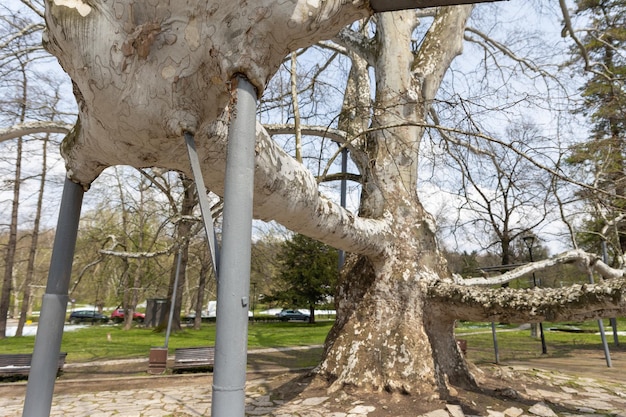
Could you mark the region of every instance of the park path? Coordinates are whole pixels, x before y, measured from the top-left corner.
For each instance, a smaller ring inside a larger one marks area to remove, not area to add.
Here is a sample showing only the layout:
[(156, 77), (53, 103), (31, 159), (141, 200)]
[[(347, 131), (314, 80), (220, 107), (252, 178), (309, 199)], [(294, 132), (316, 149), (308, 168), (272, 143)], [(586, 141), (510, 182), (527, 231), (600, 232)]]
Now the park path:
[[(293, 372), (286, 369), (260, 373), (250, 373), (246, 387), (246, 416), (293, 417), (469, 417), (588, 417), (593, 416), (626, 417), (626, 351), (616, 355), (617, 368), (609, 369), (602, 365), (602, 355), (599, 351), (594, 358), (549, 358), (499, 365), (489, 365), (482, 369), (497, 373), (505, 387), (508, 382), (513, 387), (502, 391), (503, 395), (511, 397), (511, 401), (503, 401), (501, 395), (484, 409), (472, 409), (470, 413), (455, 402), (441, 405), (425, 414), (411, 413), (409, 405), (400, 411), (376, 401), (376, 397), (366, 398), (355, 398), (343, 393), (338, 398), (317, 390), (313, 396), (303, 388), (289, 398), (277, 399), (271, 391), (279, 385), (298, 384)], [(212, 375), (208, 374), (189, 374), (184, 376), (169, 375), (58, 381), (50, 417), (175, 417), (210, 416)], [(23, 406), (25, 383), (0, 384), (0, 417), (20, 417)], [(115, 364), (124, 366), (147, 360), (115, 360)], [(111, 361), (88, 364), (101, 366), (110, 365)], [(99, 390), (98, 385), (107, 386), (107, 390)], [(76, 367), (89, 365), (67, 364)]]

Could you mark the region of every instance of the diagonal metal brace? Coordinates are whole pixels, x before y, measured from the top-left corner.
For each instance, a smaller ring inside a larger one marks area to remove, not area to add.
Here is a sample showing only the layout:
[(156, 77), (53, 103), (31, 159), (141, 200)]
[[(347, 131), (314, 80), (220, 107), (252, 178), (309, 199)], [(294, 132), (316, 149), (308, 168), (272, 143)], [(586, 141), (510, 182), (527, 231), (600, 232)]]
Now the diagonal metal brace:
[(184, 135), (186, 143), (193, 175), (197, 190), (201, 212), (209, 246), (213, 265), (213, 271), (218, 278), (219, 262), (219, 249), (215, 233), (213, 220), (200, 165), (194, 138), (193, 134), (184, 131)]

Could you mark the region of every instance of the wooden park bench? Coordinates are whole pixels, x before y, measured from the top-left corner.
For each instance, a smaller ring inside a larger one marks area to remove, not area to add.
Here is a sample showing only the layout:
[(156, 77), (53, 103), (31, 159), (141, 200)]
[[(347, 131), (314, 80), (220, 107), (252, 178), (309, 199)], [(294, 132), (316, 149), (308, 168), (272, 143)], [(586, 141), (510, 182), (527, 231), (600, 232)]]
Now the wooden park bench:
[(195, 347), (191, 348), (176, 348), (172, 370), (175, 373), (187, 370), (213, 370), (214, 362), (214, 347)]
[[(26, 354), (0, 354), (0, 378), (19, 377), (27, 377), (29, 374), (31, 365), (32, 353)], [(67, 353), (61, 352), (59, 355), (57, 366), (57, 377), (62, 373)]]

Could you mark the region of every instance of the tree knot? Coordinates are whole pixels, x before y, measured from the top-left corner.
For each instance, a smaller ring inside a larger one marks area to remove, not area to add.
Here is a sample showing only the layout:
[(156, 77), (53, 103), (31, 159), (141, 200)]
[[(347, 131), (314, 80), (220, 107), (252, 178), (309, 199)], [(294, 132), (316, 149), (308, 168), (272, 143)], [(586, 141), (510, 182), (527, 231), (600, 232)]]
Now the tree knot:
[[(161, 31), (161, 25), (156, 22), (149, 22), (137, 26), (135, 29), (124, 42), (122, 46), (122, 52), (125, 57), (128, 57), (135, 54), (141, 59), (146, 59), (149, 54), (151, 46), (154, 42), (156, 37)], [(127, 66), (125, 61), (123, 70)]]

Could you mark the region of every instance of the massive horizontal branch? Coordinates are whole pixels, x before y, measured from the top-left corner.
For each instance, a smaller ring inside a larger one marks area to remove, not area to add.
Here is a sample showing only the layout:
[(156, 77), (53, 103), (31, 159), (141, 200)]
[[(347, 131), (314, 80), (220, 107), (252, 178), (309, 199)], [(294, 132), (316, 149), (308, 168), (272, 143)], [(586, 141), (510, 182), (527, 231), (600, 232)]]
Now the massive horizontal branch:
[(433, 282), (428, 289), (429, 302), (436, 308), (453, 318), (465, 320), (519, 323), (549, 321), (556, 322), (569, 320), (580, 321), (598, 318), (622, 316), (626, 311), (626, 280), (622, 278), (608, 280), (595, 284), (578, 284), (557, 289), (549, 288), (520, 289), (504, 288), (489, 288), (471, 287), (440, 281)]
[[(387, 219), (371, 219), (359, 217), (328, 198), (320, 194), (317, 182), (312, 173), (303, 165), (290, 156), (274, 142), (265, 128), (258, 123), (257, 131), (255, 174), (254, 215), (258, 219), (276, 221), (293, 231), (303, 234), (337, 248), (350, 252), (371, 255), (381, 254), (392, 237)], [(223, 191), (223, 175), (226, 147), (226, 124), (218, 123), (213, 126), (210, 149), (203, 150), (199, 147), (199, 152), (207, 154), (202, 168), (206, 184), (212, 191), (220, 195)], [(196, 141), (200, 144), (206, 141)]]
[(321, 195), (315, 177), (306, 167), (284, 152), (270, 137), (263, 128), (257, 130), (257, 168), (255, 174), (255, 214), (265, 220), (275, 220), (292, 230), (309, 236), (337, 248), (350, 252), (371, 255), (380, 255), (393, 237), (387, 219), (374, 219), (362, 218), (343, 208), (339, 204)]
[(35, 122), (30, 122), (17, 124), (8, 128), (0, 129), (0, 142), (1, 142), (17, 138), (26, 135), (42, 133), (44, 134), (49, 133), (56, 133), (67, 134), (72, 129), (73, 125), (61, 122), (55, 122), (51, 121), (47, 122), (43, 121), (37, 121)]

